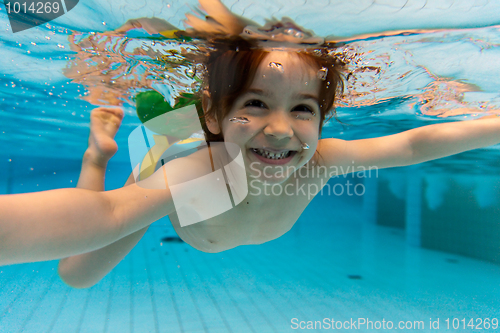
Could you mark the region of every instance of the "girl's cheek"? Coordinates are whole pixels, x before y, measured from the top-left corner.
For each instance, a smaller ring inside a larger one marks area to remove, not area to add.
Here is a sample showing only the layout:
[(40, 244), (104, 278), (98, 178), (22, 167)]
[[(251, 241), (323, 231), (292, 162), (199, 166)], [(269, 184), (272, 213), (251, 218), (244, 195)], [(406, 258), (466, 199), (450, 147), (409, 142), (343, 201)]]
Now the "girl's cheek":
[(240, 142), (252, 136), (255, 131), (256, 130), (247, 125), (249, 124), (240, 125), (236, 124), (232, 126), (230, 124), (226, 129), (224, 137), (234, 142)]

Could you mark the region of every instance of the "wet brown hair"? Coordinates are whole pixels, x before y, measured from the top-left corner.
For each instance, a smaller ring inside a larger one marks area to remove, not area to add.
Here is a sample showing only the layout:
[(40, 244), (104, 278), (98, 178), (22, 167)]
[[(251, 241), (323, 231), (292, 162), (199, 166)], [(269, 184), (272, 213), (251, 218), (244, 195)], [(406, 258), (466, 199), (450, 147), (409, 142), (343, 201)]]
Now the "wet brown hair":
[[(206, 126), (205, 119), (209, 118), (221, 120), (226, 117), (237, 98), (249, 88), (254, 79), (257, 70), (263, 59), (269, 52), (258, 48), (250, 42), (239, 37), (233, 37), (217, 40), (213, 40), (204, 64), (206, 68), (203, 84), (203, 89), (209, 93), (211, 101), (211, 107), (204, 112), (199, 104), (198, 111), (202, 120), (202, 125), (208, 141), (223, 141), (222, 132), (216, 135), (210, 132)], [(343, 78), (341, 72), (345, 64), (329, 54), (326, 48), (317, 48), (308, 52), (303, 50), (296, 52), (300, 59), (319, 70), (323, 68), (327, 70), (325, 79), (320, 81), (319, 101), (320, 115), (320, 122), (319, 133), (321, 134), (322, 127), (325, 120), (336, 116), (334, 105), (337, 96), (341, 95), (344, 89)]]

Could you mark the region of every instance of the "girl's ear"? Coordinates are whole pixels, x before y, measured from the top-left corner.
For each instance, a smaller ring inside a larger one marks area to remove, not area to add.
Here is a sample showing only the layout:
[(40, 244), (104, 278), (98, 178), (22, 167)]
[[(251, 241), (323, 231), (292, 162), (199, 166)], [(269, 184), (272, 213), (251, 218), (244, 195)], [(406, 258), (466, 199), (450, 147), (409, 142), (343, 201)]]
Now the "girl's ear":
[(202, 98), (201, 103), (202, 101), (202, 106), (204, 113), (208, 113), (207, 112), (211, 107), (212, 106), (210, 94), (207, 90), (203, 90), (202, 94)]
[(205, 90), (202, 95), (202, 106), (205, 117), (205, 122), (209, 131), (213, 134), (216, 135), (220, 134), (221, 131), (217, 120), (216, 117), (209, 116), (207, 112), (212, 107), (212, 103), (209, 92)]

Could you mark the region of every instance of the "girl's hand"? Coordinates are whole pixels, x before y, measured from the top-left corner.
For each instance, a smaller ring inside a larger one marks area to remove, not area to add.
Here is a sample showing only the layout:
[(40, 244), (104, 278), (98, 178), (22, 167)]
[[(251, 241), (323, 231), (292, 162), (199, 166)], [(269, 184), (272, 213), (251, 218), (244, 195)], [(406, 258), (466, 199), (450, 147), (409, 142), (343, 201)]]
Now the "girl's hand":
[(251, 25), (258, 26), (255, 22), (240, 16), (234, 14), (219, 0), (199, 0), (201, 10), (200, 14), (204, 16), (204, 19), (195, 16), (191, 14), (186, 14), (185, 24), (197, 32), (213, 34), (220, 33), (232, 35), (239, 35), (247, 25)]

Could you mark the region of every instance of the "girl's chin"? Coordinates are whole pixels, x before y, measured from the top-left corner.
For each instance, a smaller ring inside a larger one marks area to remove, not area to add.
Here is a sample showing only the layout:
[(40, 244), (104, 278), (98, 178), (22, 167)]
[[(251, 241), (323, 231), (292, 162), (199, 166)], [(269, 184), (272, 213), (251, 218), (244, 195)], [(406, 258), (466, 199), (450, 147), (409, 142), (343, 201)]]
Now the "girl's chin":
[(296, 166), (290, 164), (290, 163), (283, 165), (274, 165), (260, 162), (260, 161), (247, 161), (245, 161), (249, 163), (246, 164), (248, 180), (251, 181), (261, 183), (262, 185), (266, 185), (281, 184), (288, 180), (292, 176), (296, 170)]
[(259, 178), (252, 176), (250, 176), (250, 182), (259, 184), (263, 186), (267, 186), (274, 185), (282, 184), (290, 177), (278, 178), (265, 178), (259, 177)]
[(293, 173), (287, 173), (273, 174), (269, 170), (265, 170), (268, 172), (250, 172), (248, 176), (248, 180), (254, 184), (261, 184), (259, 186), (273, 185), (278, 184), (282, 184), (288, 180)]

